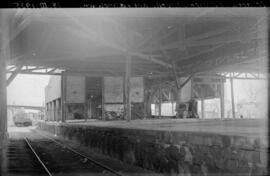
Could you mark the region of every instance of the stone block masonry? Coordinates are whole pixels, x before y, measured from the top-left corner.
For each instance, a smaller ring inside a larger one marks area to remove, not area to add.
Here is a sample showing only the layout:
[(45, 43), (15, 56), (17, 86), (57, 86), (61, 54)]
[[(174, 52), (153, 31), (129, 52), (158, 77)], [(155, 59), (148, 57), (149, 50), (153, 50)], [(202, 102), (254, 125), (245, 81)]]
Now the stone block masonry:
[(39, 128), (61, 136), (65, 138), (87, 146), (92, 150), (105, 154), (118, 159), (124, 162), (157, 172), (184, 175), (201, 175), (205, 176), (210, 175), (222, 175), (226, 174), (237, 175), (267, 175), (267, 170), (268, 148), (264, 143), (263, 139), (259, 138), (238, 136), (230, 136), (208, 133), (169, 131), (163, 131), (115, 128), (111, 127), (98, 127), (82, 125), (68, 124), (63, 124), (55, 127), (55, 124), (39, 123)]

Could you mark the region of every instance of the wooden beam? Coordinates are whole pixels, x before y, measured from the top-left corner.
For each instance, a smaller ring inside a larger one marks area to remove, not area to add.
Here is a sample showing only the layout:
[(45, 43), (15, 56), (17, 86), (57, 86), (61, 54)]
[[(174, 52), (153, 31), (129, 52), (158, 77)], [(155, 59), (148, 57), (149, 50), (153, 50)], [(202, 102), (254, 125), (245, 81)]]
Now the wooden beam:
[(10, 65), (12, 66), (7, 66), (7, 71), (12, 71), (16, 70), (16, 66), (14, 65)]
[(234, 78), (230, 77), (231, 89), (231, 96), (232, 110), (232, 117), (235, 119), (236, 118), (235, 109), (234, 94), (234, 92), (233, 79)]
[[(126, 53), (127, 52), (127, 48), (124, 47), (126, 46), (120, 46), (113, 43), (103, 38), (102, 37), (98, 39), (96, 33), (88, 29), (88, 28), (81, 24), (76, 21), (76, 25), (77, 23), (80, 27), (84, 27), (82, 29), (85, 34), (86, 34), (85, 37), (88, 38), (93, 41), (100, 43), (113, 49), (115, 49), (122, 52), (122, 53)], [(152, 56), (137, 52), (128, 51), (128, 54), (131, 55), (136, 56), (151, 62), (164, 66), (171, 68), (172, 66), (169, 64), (160, 60), (155, 58)], [(78, 32), (77, 30), (76, 34)]]
[(127, 55), (125, 68), (125, 72), (124, 87), (124, 110), (125, 118), (129, 123), (131, 119), (131, 108), (130, 91), (130, 80), (131, 66), (130, 68), (131, 62), (131, 56), (129, 55)]
[[(201, 40), (205, 38), (227, 32), (228, 31), (236, 30), (233, 28), (236, 26), (226, 26), (228, 27), (218, 29), (216, 30), (211, 31), (201, 34), (190, 37), (185, 39), (185, 41), (179, 41), (165, 45), (161, 46), (161, 48), (166, 50), (167, 49), (179, 48), (179, 46), (183, 45), (187, 46), (185, 47), (192, 46), (205, 45), (209, 43), (198, 42), (197, 40)], [(144, 48), (139, 50), (140, 52), (145, 51), (151, 52), (154, 51), (159, 50), (159, 48), (154, 48), (146, 47)], [(235, 41), (235, 38), (234, 39)]]
[(161, 89), (162, 95), (168, 100), (166, 101), (170, 101), (170, 91), (168, 96), (168, 93), (167, 95), (164, 89)]
[(190, 37), (186, 39), (188, 42), (197, 41), (195, 40), (200, 40), (211, 37), (212, 36), (218, 35), (226, 32), (233, 31), (237, 31), (236, 28), (238, 26), (234, 25), (230, 25), (230, 26), (223, 27), (218, 29), (207, 32), (197, 35)]
[(175, 82), (175, 86), (178, 90), (180, 87), (178, 79), (178, 75), (176, 69), (175, 64), (171, 64), (173, 65), (172, 73), (173, 72)]
[(239, 34), (235, 34), (225, 35), (213, 38), (201, 40), (202, 41), (196, 41), (188, 42), (188, 46), (196, 46), (213, 45), (221, 44), (226, 43), (224, 44), (228, 43), (240, 41), (241, 43), (243, 40), (246, 41), (256, 39), (260, 39), (260, 38), (243, 33), (242, 39)]
[(190, 81), (193, 76), (193, 74), (191, 75), (180, 85), (179, 89), (181, 89)]
[(102, 89), (102, 99), (101, 103), (102, 117), (101, 116), (102, 120), (106, 120), (105, 107), (105, 80), (103, 76), (101, 81), (102, 83), (101, 87)]
[(136, 56), (148, 61), (164, 66), (168, 68), (172, 68), (172, 65), (158, 59), (157, 59), (154, 57), (150, 55), (146, 55), (144, 54), (133, 52), (129, 52), (129, 54)]
[[(234, 47), (224, 48), (224, 50), (231, 50), (231, 53), (228, 54), (224, 56), (220, 52), (216, 54), (215, 59), (212, 55), (208, 57), (206, 56), (202, 56), (202, 58), (198, 59), (194, 58), (188, 62), (190, 62), (191, 63), (185, 62), (187, 61), (178, 64), (179, 68), (180, 69), (187, 74), (202, 72), (208, 71), (211, 70), (216, 70), (222, 67), (223, 67), (239, 63), (241, 63), (244, 61), (250, 60), (254, 58), (255, 57), (259, 57), (266, 52), (259, 52), (256, 55), (251, 53), (246, 56), (238, 56), (239, 52), (242, 51), (250, 52), (252, 51), (252, 47), (254, 47), (254, 44), (250, 43), (246, 43), (248, 44), (242, 44), (239, 46)], [(249, 50), (247, 49), (245, 48), (249, 48)], [(183, 66), (180, 65), (185, 65)]]
[[(239, 36), (239, 34), (233, 34), (235, 35), (226, 36), (222, 36), (215, 38), (206, 40), (198, 41), (190, 41), (186, 40), (185, 42), (181, 41), (174, 42), (166, 45), (161, 46), (161, 48), (165, 50), (170, 49), (175, 49), (180, 47), (178, 46), (184, 45), (187, 47), (204, 46), (208, 45), (212, 45), (225, 44), (233, 42), (237, 42), (242, 40)], [(257, 39), (262, 41), (263, 39), (264, 38), (260, 38), (252, 36), (249, 34), (243, 34), (245, 40), (252, 40)], [(150, 52), (151, 50), (151, 48), (144, 48), (144, 51), (146, 51)], [(158, 50), (159, 49), (155, 49), (154, 51)], [(140, 52), (143, 52), (141, 49)]]
[[(175, 26), (174, 29), (169, 30), (171, 31), (166, 32), (166, 34), (165, 35), (161, 35), (160, 37), (155, 40), (155, 42), (161, 41), (163, 39), (169, 36), (173, 33), (177, 31), (177, 29)], [(140, 48), (141, 47), (148, 42), (150, 42), (152, 38), (153, 40), (155, 36), (154, 35), (150, 35), (152, 36), (147, 39), (149, 40), (146, 40), (140, 44)], [(155, 50), (158, 50), (158, 48), (156, 49), (152, 48), (152, 50), (150, 50), (151, 52)], [(161, 31), (160, 29), (157, 34)], [(137, 50), (142, 51), (140, 49)]]
[(128, 30), (129, 32), (130, 33), (137, 37), (141, 37), (142, 39), (143, 35), (142, 34), (130, 27), (120, 22), (115, 19), (111, 18), (101, 18), (102, 21), (105, 21), (105, 23), (110, 22), (114, 24), (114, 25), (123, 29), (124, 30)]
[(12, 72), (12, 73), (9, 77), (6, 83), (6, 86), (9, 86), (10, 84), (19, 73), (21, 70), (23, 66), (21, 65), (17, 67), (16, 70)]
[(52, 68), (51, 70), (46, 73), (52, 73), (58, 68)]
[[(18, 74), (24, 74), (39, 75), (61, 75), (61, 73), (52, 73), (38, 72), (23, 71), (22, 71)], [(7, 73), (14, 73), (12, 71), (8, 71)]]
[(164, 28), (162, 28), (158, 30), (153, 33), (152, 32), (150, 36), (149, 34), (149, 37), (144, 38), (144, 40), (138, 44), (137, 43), (136, 49), (139, 49), (140, 48), (145, 44), (152, 40), (154, 37), (155, 36), (160, 33), (163, 29)]
[(203, 54), (214, 51), (216, 49), (224, 45), (225, 44), (218, 44), (220, 45), (215, 45), (215, 46), (208, 49), (202, 50), (196, 53), (193, 53), (186, 56), (182, 56), (180, 55), (176, 56), (175, 62), (177, 62), (188, 59), (193, 57), (198, 56), (202, 54)]

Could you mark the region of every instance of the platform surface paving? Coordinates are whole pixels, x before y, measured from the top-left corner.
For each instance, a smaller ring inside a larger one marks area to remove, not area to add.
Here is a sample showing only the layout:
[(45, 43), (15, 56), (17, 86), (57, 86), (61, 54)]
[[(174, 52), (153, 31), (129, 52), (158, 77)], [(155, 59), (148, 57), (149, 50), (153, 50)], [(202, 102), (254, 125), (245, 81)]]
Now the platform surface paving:
[(259, 137), (263, 138), (268, 137), (268, 123), (267, 119), (223, 119), (225, 120), (217, 119), (155, 119), (133, 120), (129, 122), (123, 120), (113, 121), (102, 121), (92, 119), (94, 120), (86, 120), (88, 121), (80, 120), (69, 121), (65, 124), (72, 125), (87, 126), (110, 127), (118, 128), (137, 129), (155, 130), (170, 131), (179, 131), (194, 132), (213, 133), (217, 134), (234, 136), (234, 135), (238, 136)]

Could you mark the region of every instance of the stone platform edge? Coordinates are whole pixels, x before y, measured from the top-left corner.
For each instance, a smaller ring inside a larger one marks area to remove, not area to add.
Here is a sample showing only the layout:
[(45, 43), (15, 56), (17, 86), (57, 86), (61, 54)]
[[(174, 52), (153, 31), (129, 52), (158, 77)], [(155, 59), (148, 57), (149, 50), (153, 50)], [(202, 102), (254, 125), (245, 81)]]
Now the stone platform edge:
[(37, 126), (41, 129), (74, 141), (84, 145), (89, 146), (93, 149), (121, 160), (127, 163), (132, 164), (156, 171), (163, 172), (162, 168), (168, 168), (168, 162), (166, 167), (161, 167), (162, 160), (166, 166), (169, 157), (167, 150), (171, 150), (175, 152), (175, 156), (179, 156), (177, 162), (188, 163), (186, 168), (194, 170), (197, 167), (198, 172), (203, 172), (206, 168), (207, 172), (231, 172), (236, 173), (249, 171), (257, 174), (268, 171), (268, 147), (267, 142), (258, 137), (232, 136), (218, 134), (194, 132), (172, 131), (149, 130), (143, 129), (128, 129), (112, 127), (96, 126), (62, 123), (64, 124), (48, 124), (44, 122), (40, 122)]

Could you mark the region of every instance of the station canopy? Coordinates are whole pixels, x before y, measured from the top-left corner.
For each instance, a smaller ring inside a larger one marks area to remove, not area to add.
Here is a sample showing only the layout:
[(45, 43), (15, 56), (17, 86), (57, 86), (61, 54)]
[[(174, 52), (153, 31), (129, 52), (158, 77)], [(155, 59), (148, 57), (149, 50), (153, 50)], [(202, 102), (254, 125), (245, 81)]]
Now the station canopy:
[(131, 57), (131, 75), (142, 75), (146, 76), (153, 75), (171, 75), (174, 69), (178, 75), (184, 76), (196, 73), (212, 72), (216, 73), (223, 72), (264, 72), (267, 64), (268, 18), (268, 10), (264, 8), (150, 8), (102, 8), (98, 9), (9, 9), (10, 24), (9, 33), (11, 55), (7, 65), (41, 66), (52, 67), (77, 72), (85, 72), (103, 75), (123, 75), (125, 71), (125, 62), (127, 57)]

